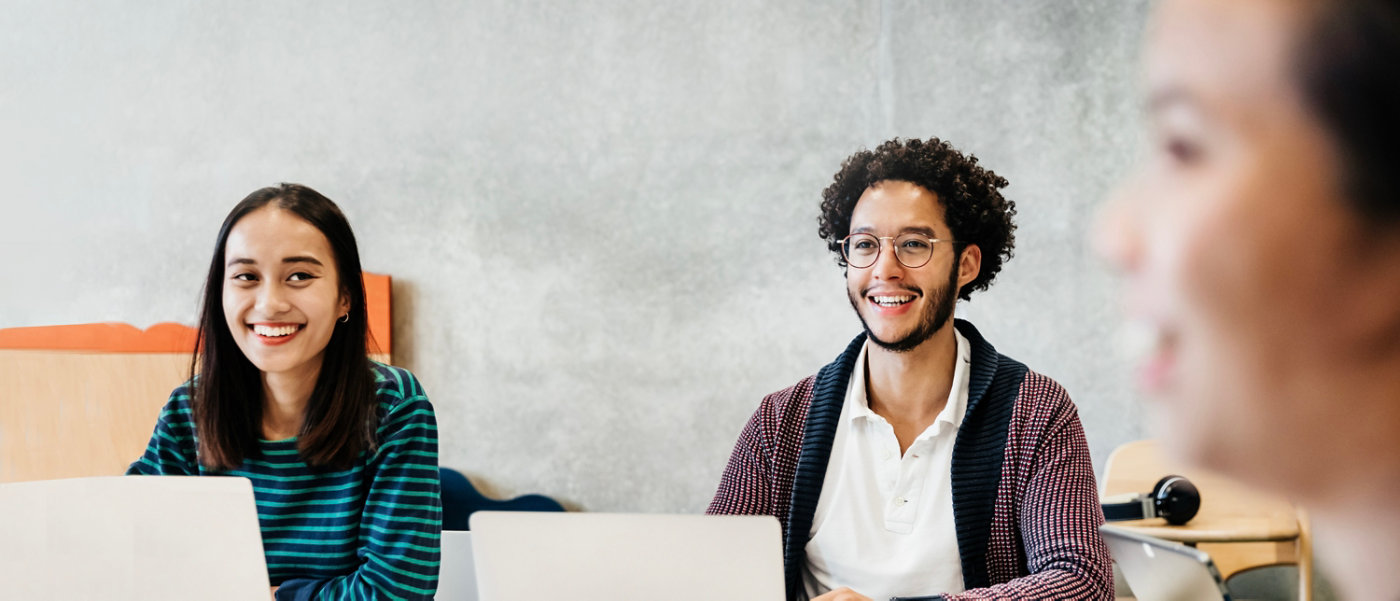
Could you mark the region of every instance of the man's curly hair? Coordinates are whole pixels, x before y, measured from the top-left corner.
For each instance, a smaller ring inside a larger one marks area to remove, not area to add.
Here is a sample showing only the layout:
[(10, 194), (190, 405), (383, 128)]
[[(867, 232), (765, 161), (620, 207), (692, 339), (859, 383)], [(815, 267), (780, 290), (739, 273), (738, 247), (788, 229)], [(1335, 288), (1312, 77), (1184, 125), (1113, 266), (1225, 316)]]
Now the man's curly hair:
[(977, 277), (960, 290), (959, 297), (969, 301), (971, 292), (985, 290), (1000, 271), (1004, 262), (1012, 258), (1015, 238), (1015, 203), (1004, 198), (999, 190), (1009, 185), (1007, 180), (980, 166), (975, 156), (966, 156), (939, 138), (901, 140), (897, 138), (879, 145), (874, 151), (861, 150), (844, 161), (832, 184), (823, 191), (818, 233), (825, 240), (840, 266), (847, 267), (841, 252), (841, 241), (850, 233), (850, 219), (858, 200), (869, 187), (881, 181), (908, 181), (934, 193), (946, 210), (945, 219), (960, 250), (969, 244), (976, 244), (982, 251), (981, 270)]

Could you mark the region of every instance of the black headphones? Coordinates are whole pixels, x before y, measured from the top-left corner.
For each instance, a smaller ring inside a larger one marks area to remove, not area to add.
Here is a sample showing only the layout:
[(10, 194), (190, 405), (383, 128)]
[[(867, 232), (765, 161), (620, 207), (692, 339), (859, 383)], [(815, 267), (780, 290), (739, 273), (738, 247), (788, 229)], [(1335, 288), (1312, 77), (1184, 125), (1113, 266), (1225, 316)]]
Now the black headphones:
[(1201, 500), (1197, 487), (1184, 477), (1176, 475), (1169, 475), (1158, 481), (1150, 493), (1136, 495), (1131, 501), (1108, 503), (1102, 503), (1102, 509), (1107, 521), (1135, 520), (1162, 517), (1171, 525), (1182, 525), (1194, 517), (1199, 509)]

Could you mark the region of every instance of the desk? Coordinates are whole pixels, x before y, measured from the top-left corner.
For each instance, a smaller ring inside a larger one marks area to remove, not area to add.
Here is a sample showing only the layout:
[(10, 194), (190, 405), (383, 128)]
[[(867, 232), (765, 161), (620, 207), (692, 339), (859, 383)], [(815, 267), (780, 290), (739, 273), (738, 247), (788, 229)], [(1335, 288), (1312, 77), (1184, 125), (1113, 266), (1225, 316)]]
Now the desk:
[(1201, 506), (1197, 516), (1183, 526), (1171, 526), (1161, 518), (1118, 522), (1113, 525), (1132, 529), (1147, 535), (1196, 546), (1211, 555), (1224, 578), (1249, 568), (1277, 564), (1298, 564), (1301, 600), (1311, 599), (1311, 543), (1305, 515), (1289, 501), (1253, 490), (1232, 480), (1196, 469), (1184, 469), (1163, 458), (1154, 440), (1127, 443), (1114, 451), (1105, 470), (1103, 493), (1106, 499), (1125, 494), (1147, 493), (1161, 477), (1170, 474), (1182, 475), (1196, 485), (1201, 494)]

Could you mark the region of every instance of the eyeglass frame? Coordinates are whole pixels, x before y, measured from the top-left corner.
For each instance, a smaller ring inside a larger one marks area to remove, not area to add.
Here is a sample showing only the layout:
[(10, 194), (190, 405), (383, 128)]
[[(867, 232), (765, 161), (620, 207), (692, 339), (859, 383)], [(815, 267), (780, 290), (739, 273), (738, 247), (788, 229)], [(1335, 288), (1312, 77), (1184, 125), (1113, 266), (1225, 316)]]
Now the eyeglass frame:
[[(864, 269), (872, 267), (879, 261), (879, 257), (883, 252), (883, 240), (891, 240), (890, 245), (899, 264), (910, 269), (918, 269), (928, 264), (931, 260), (937, 243), (946, 243), (956, 247), (962, 241), (940, 239), (913, 232), (909, 232), (893, 236), (879, 236), (866, 232), (850, 233), (840, 241), (839, 247), (841, 256), (849, 267), (857, 269)], [(929, 257), (923, 262), (917, 265), (910, 265), (904, 262), (895, 244), (894, 240), (908, 236), (912, 236), (926, 239), (930, 245)], [(857, 266), (852, 263), (847, 251), (847, 245), (850, 239), (858, 236), (863, 236), (876, 239), (878, 247), (873, 259), (869, 264), (862, 266)]]

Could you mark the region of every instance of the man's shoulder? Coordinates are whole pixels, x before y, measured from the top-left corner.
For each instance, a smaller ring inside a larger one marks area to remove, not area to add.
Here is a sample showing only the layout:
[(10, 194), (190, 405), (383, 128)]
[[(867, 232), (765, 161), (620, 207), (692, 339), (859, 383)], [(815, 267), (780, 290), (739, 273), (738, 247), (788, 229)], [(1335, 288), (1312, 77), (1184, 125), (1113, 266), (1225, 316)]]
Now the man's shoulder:
[(992, 421), (1005, 420), (1009, 423), (1020, 424), (1013, 429), (1018, 431), (1039, 432), (1077, 418), (1077, 410), (1066, 389), (1054, 379), (1041, 373), (1014, 359), (997, 353), (991, 381), (980, 404), (982, 413), (1002, 416)]
[(1022, 380), (1016, 402), (1023, 409), (1022, 414), (1040, 417), (1051, 422), (1060, 421), (1068, 417), (1077, 415), (1077, 409), (1066, 389), (1055, 380), (1038, 372), (1028, 369)]
[(999, 405), (1009, 411), (1013, 406), (1021, 412), (1040, 413), (1073, 409), (1073, 405), (1065, 388), (1052, 378), (1031, 368), (1021, 361), (997, 351), (969, 322), (958, 320), (958, 331), (968, 339), (972, 347), (971, 385), (976, 394), (984, 397), (980, 404), (987, 408)]
[(1061, 396), (1067, 396), (1066, 389), (1054, 379), (1035, 370), (1026, 367), (1022, 380), (1022, 395), (1037, 398)]
[(1006, 385), (1006, 390), (1016, 402), (1047, 403), (1057, 404), (1069, 402), (1068, 392), (1059, 382), (1013, 358), (997, 353), (995, 365), (991, 366), (994, 371), (993, 379), (1000, 381)]
[(802, 379), (792, 385), (765, 395), (760, 404), (759, 412), (768, 418), (782, 420), (798, 415), (805, 415), (812, 401), (814, 385), (818, 376), (814, 374)]

